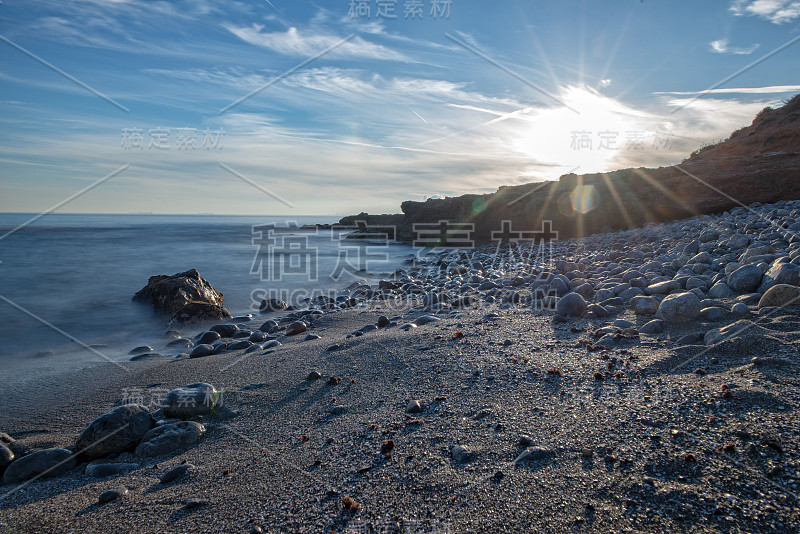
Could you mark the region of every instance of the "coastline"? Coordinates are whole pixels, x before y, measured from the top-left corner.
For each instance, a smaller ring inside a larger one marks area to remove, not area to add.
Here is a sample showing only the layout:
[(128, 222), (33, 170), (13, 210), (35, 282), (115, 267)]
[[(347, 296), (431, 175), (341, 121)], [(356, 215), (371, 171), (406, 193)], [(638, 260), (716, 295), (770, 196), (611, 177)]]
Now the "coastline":
[[(66, 375), (8, 387), (0, 428), (31, 448), (72, 446), (80, 429), (124, 399), (125, 389), (169, 389), (200, 381), (215, 385), (235, 418), (200, 417), (208, 432), (196, 445), (166, 456), (135, 459), (137, 469), (115, 477), (93, 478), (83, 473), (85, 463), (63, 476), (37, 480), (0, 500), (0, 532), (110, 531), (139, 532), (346, 532), (418, 524), (423, 532), (567, 531), (761, 530), (767, 524), (775, 532), (791, 532), (800, 519), (795, 495), (800, 481), (798, 407), (800, 403), (796, 346), (800, 339), (796, 308), (758, 308), (757, 291), (710, 298), (711, 284), (697, 288), (724, 316), (663, 324), (662, 332), (644, 332), (654, 317), (631, 309), (637, 295), (661, 301), (685, 292), (690, 279), (715, 279), (728, 263), (691, 261), (701, 246), (718, 260), (733, 251), (769, 265), (798, 247), (757, 255), (758, 236), (772, 233), (768, 223), (749, 244), (734, 250), (729, 240), (756, 215), (744, 211), (554, 244), (552, 271), (576, 284), (553, 298), (552, 305), (577, 292), (583, 280), (591, 282), (593, 292), (585, 297), (595, 314), (570, 315), (535, 299), (533, 260), (512, 255), (513, 250), (476, 249), (465, 260), (440, 263), (434, 254), (428, 270), (405, 268), (412, 285), (378, 291), (377, 295), (400, 295), (308, 317), (308, 332), (322, 337), (309, 340), (276, 332), (280, 346), (258, 352), (228, 351), (201, 358), (126, 362), (129, 372), (107, 363)], [(760, 327), (713, 345), (704, 341), (708, 333), (741, 320), (730, 313), (741, 302), (749, 309), (745, 318)], [(160, 475), (185, 460), (197, 467), (189, 478), (160, 485)], [(776, 221), (791, 218), (800, 203), (752, 208)], [(106, 505), (96, 504), (99, 493), (122, 484), (130, 493)], [(269, 317), (290, 315), (281, 311), (244, 325), (255, 329)], [(644, 266), (655, 262), (670, 276), (658, 276)], [(429, 296), (433, 288), (451, 297), (434, 303)], [(359, 510), (343, 510), (344, 497), (354, 498)], [(642, 288), (624, 273), (637, 273), (648, 282)], [(322, 380), (305, 380), (312, 369), (320, 373)], [(393, 320), (376, 328), (382, 314)], [(394, 450), (381, 454), (390, 439)], [(483, 275), (469, 274), (481, 264)], [(718, 234), (697, 240), (704, 231)], [(408, 406), (419, 399), (419, 411)]]

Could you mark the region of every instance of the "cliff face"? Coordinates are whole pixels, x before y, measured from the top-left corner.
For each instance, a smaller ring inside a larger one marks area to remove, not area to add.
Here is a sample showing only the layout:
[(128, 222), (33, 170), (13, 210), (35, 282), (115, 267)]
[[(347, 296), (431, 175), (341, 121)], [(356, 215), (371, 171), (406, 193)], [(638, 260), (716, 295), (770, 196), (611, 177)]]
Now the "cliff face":
[(768, 203), (786, 199), (800, 199), (800, 94), (778, 109), (767, 108), (758, 114), (751, 125), (736, 131), (724, 142), (700, 149), (679, 165), (657, 168), (629, 168), (606, 173), (562, 176), (559, 181), (500, 187), (496, 193), (484, 195), (466, 195), (422, 202), (407, 201), (402, 203), (403, 217), (398, 226), (398, 238), (407, 241), (415, 240), (414, 224), (437, 223), (444, 220), (454, 223), (474, 223), (474, 240), (484, 242), (497, 238), (504, 221), (510, 221), (510, 231), (537, 231), (548, 228), (546, 221), (550, 221), (559, 238), (579, 237), (597, 232), (633, 228), (652, 222), (657, 223), (702, 214), (715, 213), (755, 202)]

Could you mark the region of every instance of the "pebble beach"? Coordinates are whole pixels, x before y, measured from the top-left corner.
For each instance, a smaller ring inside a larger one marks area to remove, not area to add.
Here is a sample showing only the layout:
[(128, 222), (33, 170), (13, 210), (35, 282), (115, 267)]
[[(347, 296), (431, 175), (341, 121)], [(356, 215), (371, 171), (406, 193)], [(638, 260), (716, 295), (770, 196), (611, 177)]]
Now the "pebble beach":
[(169, 331), (161, 346), (133, 348), (130, 361), (92, 363), (57, 374), (13, 369), (0, 378), (4, 406), (0, 416), (3, 480), (0, 490), (0, 532), (740, 532), (796, 532), (800, 521), (800, 316), (800, 201), (782, 201), (629, 230), (547, 243), (492, 244), (459, 251), (432, 251), (380, 281), (355, 281), (336, 298), (318, 297), (298, 309), (282, 309)]

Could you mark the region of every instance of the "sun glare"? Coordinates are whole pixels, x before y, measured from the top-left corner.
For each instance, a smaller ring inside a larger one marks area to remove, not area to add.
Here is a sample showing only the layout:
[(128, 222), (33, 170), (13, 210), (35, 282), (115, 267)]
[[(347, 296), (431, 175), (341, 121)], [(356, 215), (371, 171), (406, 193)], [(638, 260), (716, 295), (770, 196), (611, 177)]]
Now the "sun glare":
[(643, 114), (589, 88), (569, 87), (564, 90), (560, 97), (564, 105), (539, 111), (523, 116), (528, 123), (513, 143), (514, 149), (542, 163), (555, 165), (552, 179), (572, 169), (579, 173), (608, 171), (614, 168), (613, 160), (621, 151), (626, 149), (631, 142), (644, 133)]

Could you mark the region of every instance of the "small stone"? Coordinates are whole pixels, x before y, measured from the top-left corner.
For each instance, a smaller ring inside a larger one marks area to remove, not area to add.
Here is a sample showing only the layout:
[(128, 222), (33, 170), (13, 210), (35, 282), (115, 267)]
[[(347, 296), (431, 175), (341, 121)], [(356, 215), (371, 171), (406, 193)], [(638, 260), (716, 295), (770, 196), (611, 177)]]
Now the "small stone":
[(295, 321), (288, 325), (285, 334), (288, 336), (296, 335), (307, 331), (308, 328), (306, 323), (302, 321)]
[(189, 355), (190, 358), (198, 358), (207, 356), (215, 354), (216, 349), (213, 345), (207, 344), (198, 344), (192, 351)]
[(311, 371), (306, 377), (306, 381), (313, 381), (318, 380), (322, 378), (322, 376), (319, 372), (315, 371)]
[(151, 352), (153, 352), (153, 348), (149, 346), (141, 346), (133, 349), (129, 351), (128, 355), (139, 355)]
[(408, 404), (406, 409), (406, 413), (420, 413), (423, 411), (422, 406), (419, 400), (411, 400)]
[(310, 341), (320, 339), (322, 337), (317, 334), (313, 333), (310, 333), (305, 336), (304, 341)]
[(104, 492), (99, 495), (98, 499), (99, 503), (104, 504), (115, 500), (127, 495), (129, 491), (126, 487), (122, 486), (118, 486)]
[(544, 462), (552, 460), (555, 455), (555, 452), (549, 449), (538, 447), (529, 448), (522, 452), (514, 461), (514, 465), (519, 465), (529, 463), (533, 463)]
[(166, 484), (176, 480), (189, 474), (195, 469), (194, 465), (187, 463), (179, 465), (178, 466), (166, 472), (160, 479), (160, 484)]
[(450, 451), (453, 462), (457, 464), (461, 464), (468, 463), (474, 460), (476, 456), (474, 452), (464, 446), (458, 445), (450, 447)]
[(384, 328), (390, 325), (392, 323), (391, 322), (388, 317), (382, 315), (378, 318), (377, 322), (377, 326), (380, 328)]

